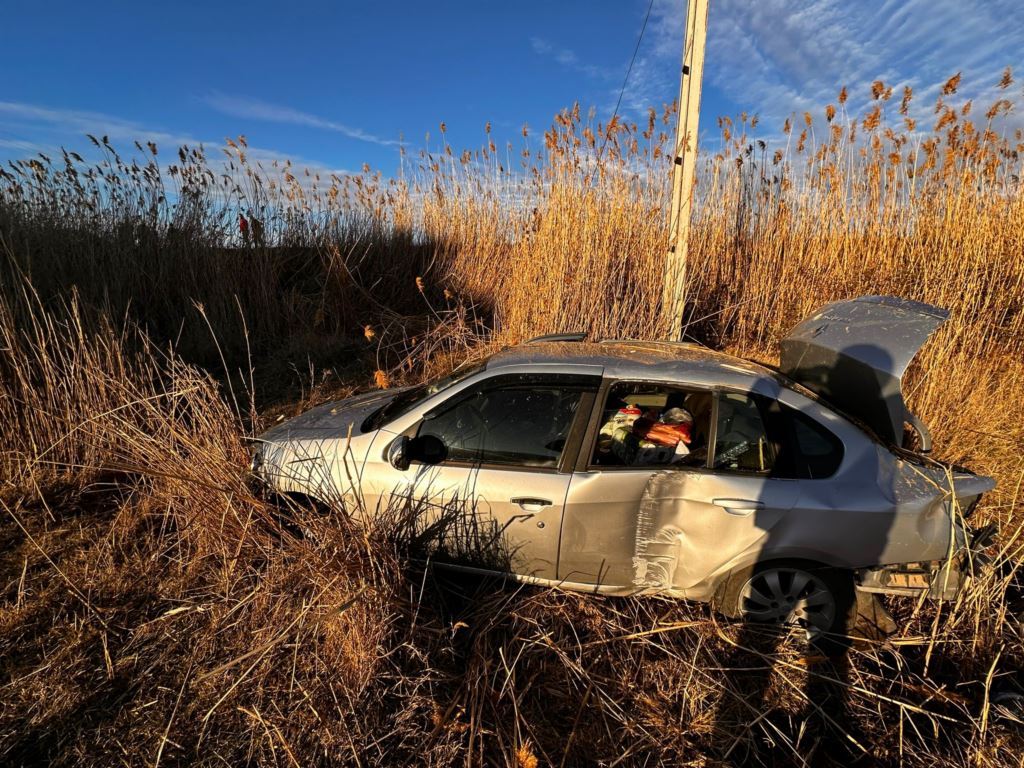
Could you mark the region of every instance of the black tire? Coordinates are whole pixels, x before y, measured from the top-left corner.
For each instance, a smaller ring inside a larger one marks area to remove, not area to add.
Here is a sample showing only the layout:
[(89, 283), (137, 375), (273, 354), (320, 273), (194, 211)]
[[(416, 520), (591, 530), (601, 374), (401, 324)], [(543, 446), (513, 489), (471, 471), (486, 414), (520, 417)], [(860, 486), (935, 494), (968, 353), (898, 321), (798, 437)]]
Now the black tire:
[(720, 591), (717, 606), (725, 615), (756, 623), (801, 625), (812, 639), (825, 635), (847, 635), (856, 623), (857, 607), (853, 576), (851, 572), (801, 560), (777, 560), (757, 564), (732, 573)]

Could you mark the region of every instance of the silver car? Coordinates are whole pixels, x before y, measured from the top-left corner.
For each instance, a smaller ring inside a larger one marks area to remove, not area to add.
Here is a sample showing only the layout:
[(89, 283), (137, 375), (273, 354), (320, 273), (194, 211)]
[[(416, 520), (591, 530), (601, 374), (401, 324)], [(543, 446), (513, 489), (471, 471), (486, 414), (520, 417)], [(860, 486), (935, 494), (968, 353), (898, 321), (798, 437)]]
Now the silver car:
[(684, 343), (624, 340), (586, 341), (582, 334), (536, 338), (430, 384), (367, 394), (313, 409), (261, 435), (252, 469), (275, 492), (329, 501), (344, 499), (371, 513), (401, 499), (416, 499), (428, 518), (462, 503), (461, 523), (446, 529), (441, 548), (452, 567), (478, 572), (499, 572), (523, 582), (614, 595), (655, 594), (712, 602), (724, 613), (754, 620), (797, 623), (817, 632), (833, 630), (848, 611), (843, 590), (952, 598), (976, 563), (973, 554), (985, 543), (964, 522), (993, 480), (927, 458), (931, 440), (924, 425), (905, 406), (900, 386), (903, 374), (921, 345), (948, 315), (943, 309), (889, 297), (868, 297), (828, 305), (798, 325), (782, 343), (779, 369)]

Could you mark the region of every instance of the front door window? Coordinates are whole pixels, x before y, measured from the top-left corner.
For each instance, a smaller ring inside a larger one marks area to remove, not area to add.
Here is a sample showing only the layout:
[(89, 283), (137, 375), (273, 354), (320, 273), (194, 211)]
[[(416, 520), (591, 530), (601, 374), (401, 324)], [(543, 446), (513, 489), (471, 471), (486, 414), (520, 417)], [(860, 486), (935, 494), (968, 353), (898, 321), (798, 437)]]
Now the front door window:
[(534, 386), (480, 390), (422, 423), (418, 434), (438, 437), (447, 449), (446, 462), (553, 469), (557, 467), (581, 398), (581, 389), (556, 386)]

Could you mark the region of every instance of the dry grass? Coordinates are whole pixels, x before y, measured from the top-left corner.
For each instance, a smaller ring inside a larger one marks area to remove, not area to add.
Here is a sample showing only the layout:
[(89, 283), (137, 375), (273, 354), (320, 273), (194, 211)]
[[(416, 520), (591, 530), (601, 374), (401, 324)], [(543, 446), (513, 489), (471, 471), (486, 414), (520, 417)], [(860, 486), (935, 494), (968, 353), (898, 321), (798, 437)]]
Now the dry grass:
[[(805, 656), (799, 644), (720, 623), (705, 607), (436, 581), (423, 576), (408, 506), (365, 530), (342, 510), (280, 509), (246, 485), (244, 437), (274, 413), (362, 386), (433, 374), (495, 345), (546, 331), (584, 328), (599, 336), (658, 336), (665, 328), (660, 302), (671, 109), (640, 125), (599, 126), (570, 109), (541, 137), (460, 154), (445, 144), (406, 161), (405, 175), (316, 179), (291, 168), (253, 166), (242, 140), (228, 145), (225, 172), (194, 148), (162, 168), (155, 146), (125, 160), (104, 140), (94, 141), (102, 162), (39, 158), (14, 165), (0, 180), (0, 418), (6, 437), (0, 460), (0, 760), (10, 764), (582, 764), (869, 763), (940, 766), (1017, 764), (1024, 742), (1000, 695), (1020, 683), (1024, 656), (1018, 583), (1024, 443), (1024, 200), (1020, 190), (1022, 138), (997, 133), (1010, 101), (971, 111), (958, 98), (956, 77), (945, 85), (932, 130), (912, 124), (913, 98), (875, 82), (867, 114), (847, 116), (845, 91), (817, 117), (799, 116), (784, 128), (782, 150), (756, 140), (754, 116), (722, 121), (721, 151), (702, 162), (687, 284), (687, 333), (711, 345), (765, 358), (795, 320), (827, 300), (865, 293), (894, 294), (947, 306), (953, 315), (910, 374), (910, 401), (932, 427), (942, 456), (999, 478), (978, 517), (1000, 524), (996, 565), (951, 606), (889, 601), (901, 629), (887, 644), (860, 643), (845, 662)], [(243, 244), (235, 222), (238, 210), (257, 223)]]

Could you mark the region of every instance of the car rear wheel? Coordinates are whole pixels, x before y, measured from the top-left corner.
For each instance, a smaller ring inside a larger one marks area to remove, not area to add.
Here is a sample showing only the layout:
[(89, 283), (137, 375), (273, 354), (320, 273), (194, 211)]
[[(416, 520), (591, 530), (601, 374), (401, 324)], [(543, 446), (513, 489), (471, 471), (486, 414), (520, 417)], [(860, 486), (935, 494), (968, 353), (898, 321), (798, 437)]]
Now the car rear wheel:
[(846, 632), (851, 613), (855, 613), (852, 573), (806, 563), (794, 561), (761, 564), (732, 576), (726, 589), (725, 604), (728, 613), (749, 622), (800, 626), (811, 640), (829, 634)]

